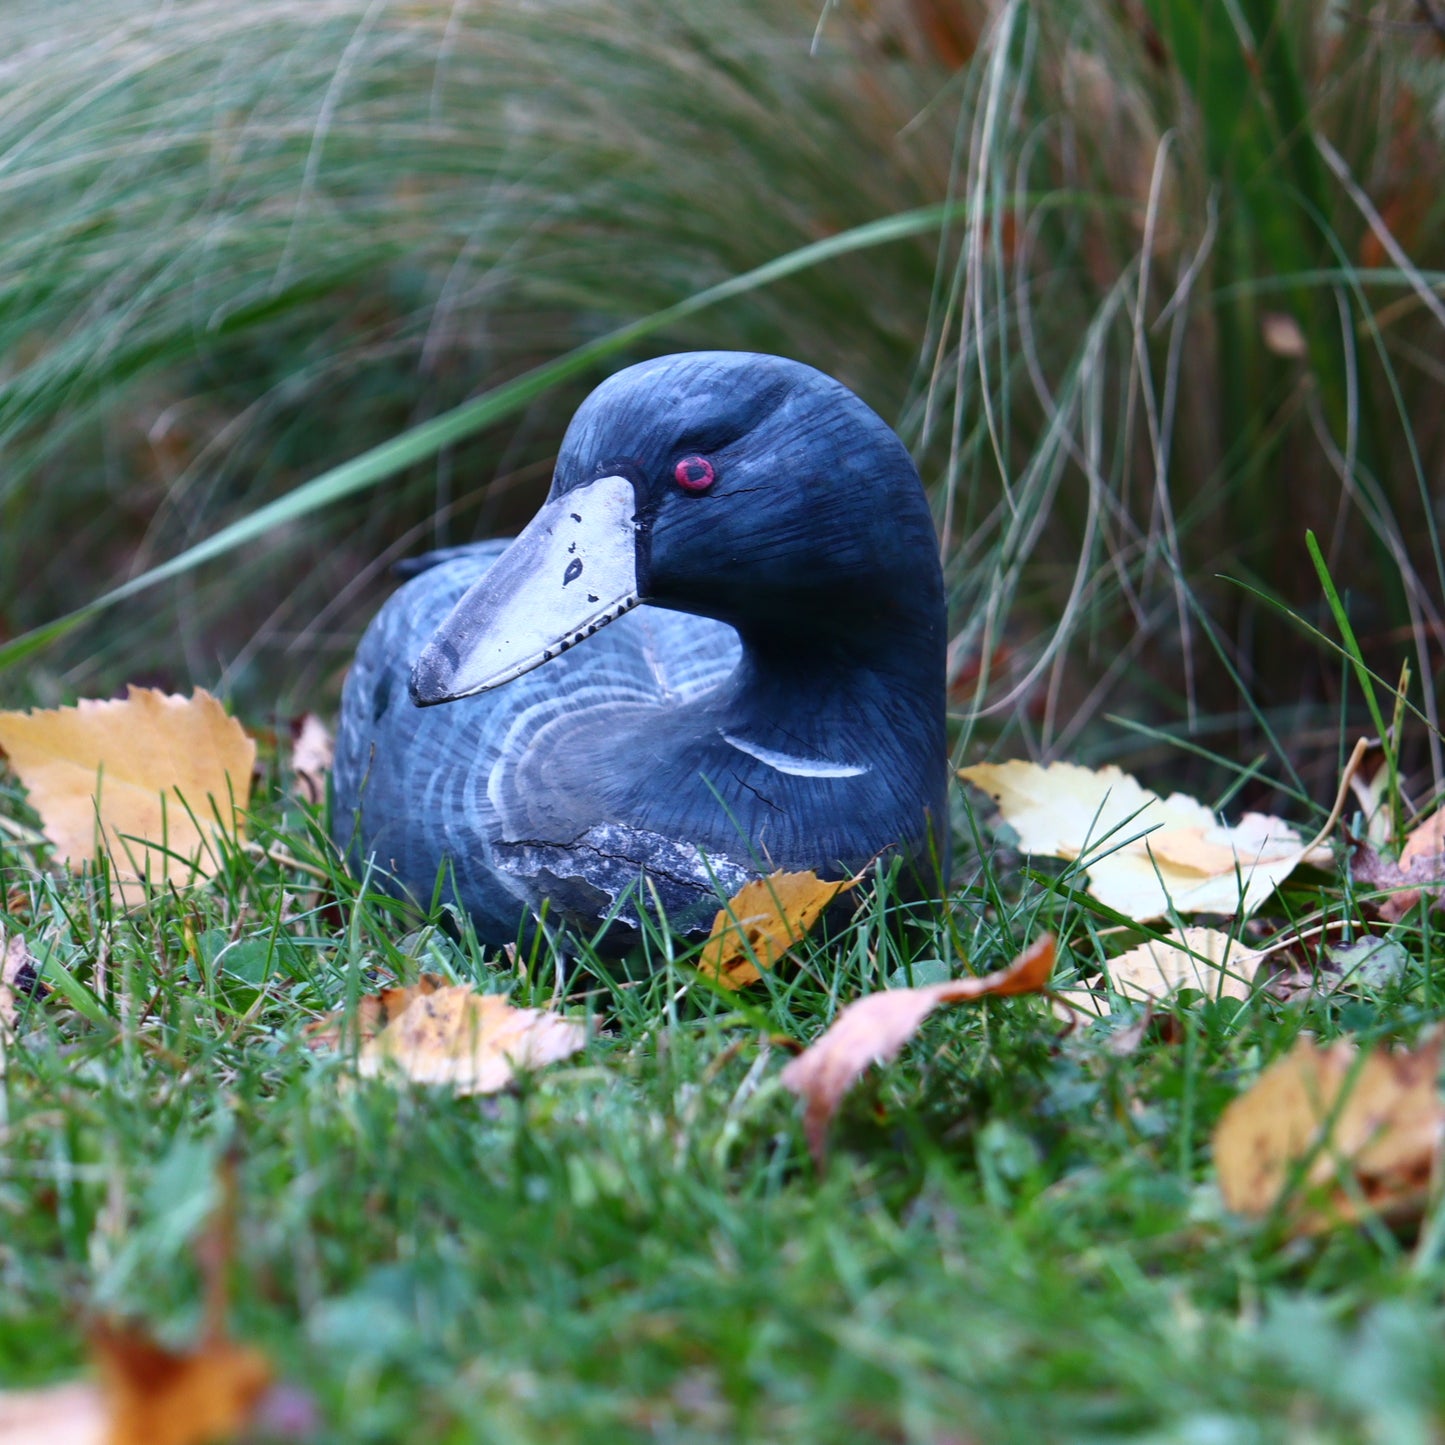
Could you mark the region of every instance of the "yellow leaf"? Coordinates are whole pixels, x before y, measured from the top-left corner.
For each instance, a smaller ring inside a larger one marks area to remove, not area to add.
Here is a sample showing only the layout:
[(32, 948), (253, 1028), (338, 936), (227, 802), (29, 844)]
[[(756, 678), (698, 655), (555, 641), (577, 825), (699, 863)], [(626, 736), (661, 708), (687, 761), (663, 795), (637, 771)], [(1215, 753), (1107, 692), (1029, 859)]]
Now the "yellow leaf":
[(1164, 916), (1173, 909), (1180, 913), (1211, 912), (1249, 916), (1313, 850), (1286, 822), (1267, 815), (1249, 814), (1235, 827), (1223, 827), (1204, 805), (1182, 793), (1162, 798), (1113, 765), (1097, 771), (1065, 762), (1042, 766), (1020, 761), (963, 768), (959, 775), (992, 797), (1026, 853), (1085, 859), (1089, 891), (1111, 908), (1141, 922)]
[(745, 884), (716, 918), (697, 965), (700, 973), (730, 987), (741, 987), (761, 979), (760, 967), (770, 969), (793, 946), (804, 938), (833, 899), (857, 885), (859, 878), (837, 881), (820, 880), (815, 872), (780, 872)]
[(1438, 1167), (1445, 1116), (1437, 1089), (1443, 1034), (1439, 1031), (1415, 1052), (1370, 1051), (1361, 1059), (1348, 1041), (1321, 1048), (1305, 1038), (1228, 1106), (1214, 1132), (1213, 1149), (1220, 1187), (1227, 1206), (1240, 1213), (1262, 1215), (1276, 1207), (1301, 1165), (1305, 1170), (1288, 1212), (1294, 1230), (1309, 1234), (1375, 1210), (1398, 1219), (1419, 1213), (1427, 1199), (1430, 1182)]
[(1246, 1000), (1252, 995), (1252, 980), (1264, 954), (1241, 945), (1222, 930), (1194, 927), (1176, 931), (1163, 941), (1151, 940), (1111, 960), (1108, 966), (1109, 980), (1116, 994), (1136, 1000), (1162, 999), (1182, 988), (1195, 989), (1211, 997), (1225, 997)]
[(586, 1027), (549, 1010), (515, 1008), (499, 995), (480, 995), (464, 984), (417, 994), (386, 1027), (362, 1045), (358, 1060), (359, 1073), (373, 1077), (397, 1066), (414, 1082), (448, 1085), (459, 1095), (497, 1092), (508, 1085), (519, 1070), (533, 1070), (577, 1053), (586, 1043)]
[(861, 998), (845, 1007), (827, 1031), (782, 1070), (781, 1082), (805, 1102), (804, 1125), (811, 1151), (821, 1168), (825, 1155), (827, 1130), (846, 1092), (871, 1064), (890, 1062), (937, 1005), (1045, 991), (1055, 962), (1054, 936), (1045, 934), (1006, 968), (980, 977), (958, 979), (924, 987), (892, 989)]
[(182, 885), (213, 874), (219, 864), (216, 833), (238, 834), (249, 793), (256, 746), (214, 697), (200, 690), (189, 700), (133, 686), (123, 701), (84, 700), (74, 707), (24, 713), (0, 712), (0, 747), (9, 757), (61, 858), (73, 867), (95, 859), (101, 848), (112, 858), (119, 898), (127, 905), (144, 900), (143, 878)]

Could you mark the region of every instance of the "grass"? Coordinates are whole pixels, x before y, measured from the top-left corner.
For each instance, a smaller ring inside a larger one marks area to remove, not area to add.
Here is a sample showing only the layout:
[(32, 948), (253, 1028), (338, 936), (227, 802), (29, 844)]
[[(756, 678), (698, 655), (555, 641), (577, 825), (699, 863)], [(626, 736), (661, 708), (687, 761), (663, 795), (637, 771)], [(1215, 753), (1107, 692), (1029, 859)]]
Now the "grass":
[[(1445, 1227), (1434, 1205), (1415, 1240), (1374, 1226), (1304, 1242), (1227, 1215), (1213, 1181), (1208, 1137), (1225, 1104), (1301, 1034), (1409, 1041), (1441, 1013), (1441, 935), (1417, 913), (1392, 930), (1412, 960), (1398, 980), (1280, 1003), (1261, 992), (1247, 1003), (1190, 996), (1166, 1008), (1133, 1052), (1117, 1048), (1138, 1010), (1067, 1033), (1040, 999), (997, 1001), (936, 1015), (896, 1064), (871, 1076), (843, 1108), (826, 1174), (809, 1161), (795, 1100), (778, 1085), (782, 1036), (807, 1041), (855, 995), (943, 973), (997, 968), (1046, 927), (1064, 940), (1062, 972), (1095, 970), (1127, 942), (1062, 871), (1020, 870), (1017, 858), (966, 811), (958, 888), (932, 921), (901, 927), (883, 881), (848, 924), (804, 946), (798, 963), (737, 999), (704, 986), (668, 941), (610, 972), (581, 954), (564, 980), (551, 957), (525, 970), (356, 889), (271, 764), (251, 830), (263, 848), (234, 852), (215, 886), (121, 915), (93, 885), (35, 871), (42, 855), (4, 834), (5, 929), (26, 933), (53, 992), (28, 1002), (0, 1093), (0, 1359), (7, 1384), (63, 1379), (82, 1364), (82, 1319), (98, 1310), (138, 1317), (176, 1343), (193, 1337), (205, 1306), (195, 1238), (217, 1204), (223, 1159), (235, 1160), (239, 1243), (230, 1273), (232, 1326), (318, 1399), (326, 1440), (867, 1440), (1428, 1438), (1440, 1420)], [(491, 1100), (357, 1077), (350, 1057), (307, 1049), (304, 1024), (383, 982), (428, 968), (593, 1018), (587, 1051)], [(1370, 912), (1346, 881), (1295, 882), (1269, 914), (1287, 931), (1325, 918), (1362, 933)]]
[[(269, 3), (245, 17), (217, 0), (191, 0), (160, 21), (136, 0), (104, 0), (73, 33), (38, 3), (7, 13), (17, 81), (0, 119), (11, 222), (1, 235), (0, 348), (12, 363), (0, 386), (4, 547), (50, 535), (46, 560), (0, 601), (12, 633), (50, 619), (357, 453), (578, 345), (813, 242), (944, 198), (927, 177), (947, 166), (947, 126), (934, 122), (896, 143), (929, 90), (899, 65), (861, 81), (869, 58), (829, 39), (817, 57), (777, 39), (799, 14), (789, 0), (754, 0), (733, 10), (579, 3), (543, 16), (500, 6)], [(314, 520), (296, 518), (257, 547), (64, 653), (31, 686), (93, 686), (146, 668), (214, 675), (219, 654), (234, 689), (269, 703), (281, 685), (298, 694), (329, 681), (352, 641), (315, 621), (340, 590), (365, 586), (376, 557), (412, 528), (419, 546), (519, 524), (539, 492), (566, 417), (600, 371), (541, 399), (477, 443), (405, 468), (382, 495)], [(935, 242), (917, 236), (864, 257), (848, 258), (637, 348), (633, 354), (707, 344), (793, 352), (831, 365), (896, 410), (916, 363), (913, 345), (933, 284)], [(250, 584), (277, 567), (294, 582), (287, 596), (261, 609)], [(774, 154), (767, 166), (737, 166), (717, 134)], [(774, 117), (791, 111), (815, 119), (779, 136)], [(10, 578), (19, 552), (0, 557)]]
[[(105, 692), (129, 680), (220, 685), (252, 724), (327, 702), (394, 555), (517, 525), (542, 487), (566, 418), (595, 376), (569, 364), (707, 344), (782, 351), (840, 375), (900, 428), (935, 499), (952, 593), (956, 755), (1124, 756), (1234, 809), (1272, 797), (1302, 821), (1409, 655), (1421, 717), (1394, 741), (1395, 808), (1418, 807), (1445, 777), (1436, 712), (1445, 596), (1439, 517), (1444, 70), (1414, 12), (1256, 0), (1161, 0), (827, 10), (782, 0), (484, 5), (97, 0), (80, 9), (22, 0), (6, 8), (0, 170), (0, 643), (237, 527), (246, 545), (112, 608), (0, 676), (7, 704)], [(252, 832), (330, 879), (239, 853), (217, 887), (123, 916), (2, 824), (27, 815), (0, 778), (0, 921), (27, 934), (55, 991), (30, 1003), (0, 1089), (0, 1364), (9, 1383), (50, 1381), (78, 1368), (87, 1312), (125, 1311), (184, 1341), (204, 1309), (194, 1246), (226, 1157), (238, 1160), (239, 1253), (232, 1271), (232, 1322), (319, 1398), (328, 1439), (1407, 1440), (1439, 1434), (1444, 1223), (1437, 1201), (1414, 1238), (1371, 1227), (1301, 1243), (1223, 1213), (1207, 1145), (1224, 1104), (1301, 1034), (1410, 1040), (1442, 1014), (1438, 925), (1417, 913), (1393, 929), (1412, 961), (1396, 983), (1292, 1001), (1177, 1003), (1129, 1054), (1111, 1048), (1135, 1016), (1067, 1033), (1035, 999), (946, 1012), (844, 1107), (827, 1176), (813, 1170), (771, 1035), (807, 1040), (860, 992), (948, 970), (997, 968), (1045, 928), (1061, 934), (1066, 968), (1094, 969), (1126, 944), (1063, 873), (1027, 869), (960, 807), (956, 887), (931, 925), (893, 927), (889, 891), (741, 1002), (708, 992), (662, 939), (632, 979), (578, 964), (564, 985), (598, 1026), (585, 1055), (489, 1102), (372, 1082), (302, 1043), (309, 1019), (424, 965), (541, 1003), (558, 988), (553, 959), (527, 972), (401, 916), (339, 875), (274, 770)], [(1349, 880), (1314, 879), (1270, 908), (1277, 926), (1374, 926)], [(709, 289), (790, 258), (817, 263), (699, 309)], [(485, 399), (562, 357), (551, 383), (504, 413)], [(340, 499), (349, 465), (375, 447), (372, 491)], [(893, 240), (853, 252), (830, 244), (875, 224)], [(1347, 665), (1316, 641), (1350, 622)], [(935, 227), (888, 231), (932, 206)]]

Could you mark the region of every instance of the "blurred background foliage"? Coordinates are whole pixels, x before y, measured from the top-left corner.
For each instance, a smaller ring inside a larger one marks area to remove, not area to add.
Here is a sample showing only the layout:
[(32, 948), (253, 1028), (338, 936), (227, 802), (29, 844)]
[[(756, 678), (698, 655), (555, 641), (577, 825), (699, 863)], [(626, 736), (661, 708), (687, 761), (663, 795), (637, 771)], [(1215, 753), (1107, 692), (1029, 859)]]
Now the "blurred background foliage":
[[(1372, 664), (1391, 680), (1410, 661), (1414, 703), (1434, 720), (1445, 632), (1441, 396), (1445, 375), (1445, 9), (1398, 0), (1348, 6), (1291, 0), (489, 0), (88, 0), (6, 5), (0, 91), (0, 637), (17, 635), (98, 595), (360, 452), (614, 328), (828, 236), (939, 202), (957, 203), (933, 229), (822, 263), (664, 328), (610, 363), (692, 346), (776, 350), (837, 374), (900, 428), (935, 499), (955, 605), (951, 698), (964, 742), (1075, 757), (1159, 746), (1100, 720), (1117, 714), (1245, 761), (1276, 735), (1331, 774), (1343, 718), (1358, 708), (1339, 661), (1286, 614), (1334, 633), (1302, 536), (1313, 527)], [(565, 421), (602, 366), (345, 503), (297, 517), (263, 539), (103, 614), (0, 680), (7, 703), (107, 692), (129, 680), (222, 686), (250, 717), (327, 706), (397, 556), (519, 526), (542, 493)], [(1440, 776), (1439, 736), (1417, 727), (1413, 767)]]

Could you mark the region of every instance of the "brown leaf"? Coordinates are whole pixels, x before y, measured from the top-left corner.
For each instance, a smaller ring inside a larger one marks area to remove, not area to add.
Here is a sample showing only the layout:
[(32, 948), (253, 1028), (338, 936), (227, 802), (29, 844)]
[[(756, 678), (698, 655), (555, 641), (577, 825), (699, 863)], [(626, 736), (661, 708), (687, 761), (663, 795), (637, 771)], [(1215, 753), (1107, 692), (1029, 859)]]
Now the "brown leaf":
[(435, 973), (422, 973), (415, 984), (396, 987), (360, 997), (350, 1018), (346, 1010), (338, 1010), (313, 1021), (302, 1030), (309, 1048), (336, 1048), (353, 1039), (360, 1044), (370, 1040), (405, 1011), (415, 999), (448, 987), (445, 978)]
[(1215, 1130), (1213, 1148), (1220, 1186), (1227, 1206), (1240, 1213), (1264, 1215), (1278, 1204), (1301, 1165), (1305, 1169), (1297, 1192), (1289, 1201), (1289, 1221), (1295, 1232), (1310, 1234), (1375, 1210), (1399, 1219), (1418, 1212), (1426, 1200), (1430, 1180), (1438, 1166), (1445, 1115), (1436, 1087), (1444, 1035), (1439, 1030), (1415, 1052), (1370, 1051), (1361, 1060), (1352, 1044), (1342, 1041), (1324, 1049), (1302, 1038), (1286, 1057), (1264, 1072), (1252, 1087), (1229, 1105)]
[(99, 1377), (98, 1383), (72, 1382), (46, 1389), (0, 1394), (0, 1445), (207, 1445), (232, 1438), (252, 1422), (271, 1385), (272, 1367), (259, 1351), (227, 1341), (214, 1342), (187, 1354), (168, 1351), (138, 1331), (106, 1326), (93, 1331), (91, 1345)]
[(1056, 959), (1054, 936), (1045, 934), (1006, 968), (981, 977), (957, 979), (925, 987), (894, 989), (860, 998), (843, 1009), (829, 1029), (781, 1072), (781, 1082), (805, 1102), (804, 1126), (813, 1156), (821, 1168), (826, 1153), (826, 1133), (845, 1093), (872, 1063), (889, 1063), (937, 1005), (1045, 991)]
[(302, 800), (313, 805), (320, 805), (326, 797), (326, 780), (334, 760), (334, 741), (331, 733), (316, 714), (308, 712), (292, 722), (292, 744), (291, 765), (295, 783), (295, 793)]
[(112, 858), (118, 899), (127, 906), (144, 900), (143, 877), (182, 885), (213, 874), (219, 865), (216, 832), (239, 833), (255, 759), (255, 745), (212, 695), (200, 690), (190, 700), (134, 686), (125, 700), (83, 700), (76, 706), (43, 711), (0, 713), (0, 744), (25, 787), (59, 856), (73, 867), (95, 859), (101, 849)]
[(1163, 941), (1150, 940), (1108, 962), (1109, 980), (1116, 994), (1136, 1000), (1161, 1000), (1183, 988), (1195, 989), (1209, 996), (1247, 1000), (1252, 994), (1252, 979), (1264, 955), (1242, 945), (1226, 931), (1193, 926), (1176, 932)]
[(738, 988), (761, 979), (760, 967), (770, 969), (793, 946), (803, 939), (833, 899), (857, 885), (861, 877), (838, 881), (820, 880), (814, 871), (778, 873), (745, 884), (717, 916), (698, 962), (698, 972), (728, 987)]
[(1379, 903), (1380, 914), (1389, 922), (1399, 922), (1424, 896), (1430, 896), (1432, 909), (1445, 904), (1445, 807), (1410, 832), (1397, 863), (1392, 863), (1366, 844), (1358, 846), (1352, 858), (1352, 871), (1356, 879), (1370, 886), (1393, 890), (1390, 896)]
[(448, 1085), (459, 1095), (497, 1092), (510, 1084), (518, 1071), (536, 1069), (576, 1053), (586, 1044), (586, 1027), (549, 1010), (515, 1008), (499, 995), (479, 995), (468, 985), (455, 985), (417, 994), (399, 1015), (362, 1046), (358, 1060), (359, 1073), (375, 1077), (396, 1066), (415, 1082)]

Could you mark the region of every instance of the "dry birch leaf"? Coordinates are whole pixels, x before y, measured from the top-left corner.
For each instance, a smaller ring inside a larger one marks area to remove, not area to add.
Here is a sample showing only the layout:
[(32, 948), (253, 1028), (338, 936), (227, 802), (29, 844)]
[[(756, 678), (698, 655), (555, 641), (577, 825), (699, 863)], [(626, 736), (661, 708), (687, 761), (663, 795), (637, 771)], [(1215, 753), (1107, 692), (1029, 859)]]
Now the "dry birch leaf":
[(1392, 836), (1392, 822), (1389, 804), (1389, 791), (1390, 773), (1381, 758), (1371, 777), (1366, 778), (1363, 766), (1350, 778), (1350, 788), (1366, 824), (1366, 840), (1372, 847), (1379, 848), (1389, 844)]
[(1112, 989), (1123, 997), (1139, 1000), (1161, 1000), (1182, 988), (1194, 989), (1209, 996), (1247, 1000), (1252, 994), (1252, 980), (1265, 954), (1245, 947), (1225, 931), (1193, 926), (1173, 933), (1164, 941), (1150, 940), (1110, 961), (1107, 968)]
[(422, 973), (415, 984), (396, 987), (360, 997), (353, 1015), (348, 1019), (346, 1010), (338, 1010), (315, 1020), (302, 1031), (309, 1047), (333, 1049), (352, 1039), (361, 1044), (373, 1038), (406, 1010), (415, 999), (433, 993), (448, 986), (440, 974)]
[(1111, 1013), (1109, 1001), (1103, 994), (1083, 987), (1050, 990), (1050, 1013), (1061, 1022), (1072, 1025), (1109, 1017)]
[(866, 996), (846, 1006), (828, 1030), (781, 1071), (781, 1082), (804, 1101), (804, 1126), (815, 1161), (821, 1166), (825, 1158), (827, 1130), (846, 1092), (871, 1064), (890, 1062), (937, 1005), (1045, 991), (1052, 973), (1055, 956), (1054, 936), (1046, 934), (1004, 969), (981, 977), (958, 979), (925, 987), (894, 989)]
[(837, 881), (820, 880), (814, 871), (778, 873), (745, 884), (717, 915), (698, 962), (698, 972), (731, 988), (741, 987), (761, 979), (760, 967), (770, 969), (791, 947), (801, 942), (833, 899), (857, 885), (859, 878)]
[(4, 930), (0, 928), (0, 1079), (5, 1075), (7, 1043), (18, 1017), (17, 991), (30, 992), (39, 987), (37, 966), (23, 935), (6, 936)]
[(0, 1445), (110, 1445), (113, 1435), (105, 1401), (99, 1388), (93, 1383), (78, 1381), (45, 1388), (0, 1393)]
[(326, 780), (334, 761), (334, 738), (317, 714), (308, 712), (292, 723), (291, 765), (295, 784), (294, 793), (303, 801), (313, 805), (320, 805), (326, 797)]
[(143, 878), (181, 885), (212, 875), (219, 865), (216, 833), (238, 834), (249, 793), (256, 746), (213, 696), (201, 690), (188, 699), (133, 686), (125, 700), (84, 700), (75, 706), (43, 711), (0, 713), (0, 742), (61, 858), (72, 868), (95, 859), (100, 848), (112, 858), (119, 899), (127, 906), (144, 900)]
[(459, 1095), (497, 1092), (508, 1086), (519, 1071), (536, 1069), (579, 1052), (586, 1042), (586, 1027), (549, 1010), (517, 1009), (499, 995), (479, 995), (468, 985), (455, 985), (419, 994), (383, 1029), (362, 1046), (358, 1060), (359, 1073), (375, 1077), (395, 1066), (414, 1082), (446, 1085)]
[(1220, 1186), (1227, 1206), (1242, 1214), (1264, 1215), (1278, 1205), (1302, 1168), (1297, 1190), (1289, 1202), (1289, 1220), (1296, 1233), (1313, 1233), (1372, 1211), (1403, 1219), (1422, 1209), (1438, 1165), (1445, 1117), (1437, 1087), (1443, 1035), (1439, 1031), (1415, 1052), (1370, 1051), (1361, 1058), (1352, 1044), (1343, 1041), (1323, 1049), (1305, 1038), (1227, 1107), (1214, 1133), (1213, 1149)]
[(1302, 861), (1318, 861), (1322, 854), (1279, 818), (1249, 813), (1235, 827), (1222, 826), (1204, 805), (1182, 793), (1161, 798), (1113, 765), (1097, 771), (1069, 763), (1055, 763), (1045, 767), (1020, 761), (966, 767), (959, 774), (996, 800), (1005, 821), (1016, 831), (1023, 852), (1073, 859), (1087, 856), (1088, 891), (1109, 907), (1141, 922), (1165, 916), (1172, 908), (1181, 913), (1212, 912), (1249, 916)]
[(1297, 359), (1307, 356), (1308, 348), (1304, 333), (1297, 320), (1286, 312), (1266, 311), (1260, 315), (1260, 331), (1265, 347), (1276, 355)]

